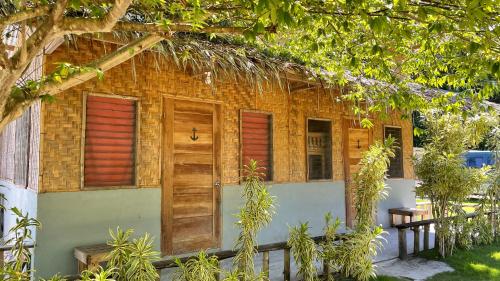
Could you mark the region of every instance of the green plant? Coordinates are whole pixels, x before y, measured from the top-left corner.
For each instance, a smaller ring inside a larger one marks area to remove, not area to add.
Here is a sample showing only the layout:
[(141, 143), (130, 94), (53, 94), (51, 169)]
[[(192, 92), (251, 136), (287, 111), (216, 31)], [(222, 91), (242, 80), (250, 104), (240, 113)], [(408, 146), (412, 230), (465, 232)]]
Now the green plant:
[(218, 281), (217, 277), (221, 272), (218, 260), (216, 256), (208, 256), (205, 251), (199, 251), (197, 258), (190, 259), (184, 264), (177, 258), (176, 263), (179, 267), (174, 277), (174, 280), (179, 281)]
[[(106, 268), (106, 269), (99, 266), (97, 269), (93, 270), (86, 270), (82, 272), (80, 279), (82, 281), (116, 281), (113, 277), (114, 274), (115, 276), (115, 268)], [(59, 278), (58, 275), (54, 278)], [(51, 281), (55, 281), (52, 278)]]
[[(8, 237), (1, 237), (6, 240), (4, 243), (12, 247), (10, 251), (11, 256), (0, 268), (0, 280), (13, 281), (27, 281), (31, 280), (32, 270), (28, 269), (31, 262), (31, 254), (29, 249), (25, 245), (26, 243), (33, 242), (32, 233), (33, 229), (40, 227), (40, 222), (37, 220), (29, 217), (27, 213), (25, 214), (19, 209), (14, 207), (9, 210), (16, 216), (16, 224), (8, 231)], [(2, 201), (6, 201), (5, 196), (1, 195)], [(5, 210), (4, 206), (0, 204), (0, 209)]]
[(338, 267), (341, 273), (346, 276), (359, 280), (367, 281), (376, 276), (372, 259), (377, 254), (377, 250), (383, 246), (381, 236), (384, 232), (382, 227), (376, 227), (372, 230), (355, 231), (347, 235), (344, 241), (337, 246), (334, 251), (327, 252), (326, 255), (331, 262)]
[(119, 227), (115, 233), (110, 231), (111, 240), (107, 243), (114, 248), (110, 254), (110, 261), (108, 264), (108, 268), (114, 268), (112, 275), (113, 278), (118, 281), (153, 281), (158, 279), (159, 275), (152, 263), (154, 261), (160, 258), (158, 253), (152, 249), (152, 239), (148, 233), (141, 237), (129, 241), (130, 236), (133, 232), (133, 230), (122, 231)]
[(456, 231), (462, 227), (451, 221), (447, 218), (456, 214), (457, 206), (461, 208), (466, 198), (479, 189), (482, 184), (486, 182), (487, 167), (480, 169), (467, 168), (464, 164), (463, 154), (467, 148), (479, 143), (492, 124), (492, 118), (485, 114), (478, 115), (474, 118), (465, 118), (461, 116), (437, 111), (429, 111), (424, 114), (428, 135), (428, 140), (424, 147), (424, 153), (420, 159), (416, 160), (415, 167), (416, 173), (423, 183), (416, 188), (417, 195), (427, 197), (431, 200), (433, 216), (436, 221), (435, 227), (439, 252), (443, 257), (452, 254), (455, 245)]
[(254, 257), (256, 253), (255, 247), (257, 244), (256, 235), (262, 228), (270, 223), (274, 212), (275, 197), (271, 196), (266, 186), (263, 182), (263, 175), (255, 160), (251, 160), (244, 168), (244, 182), (242, 192), (242, 196), (244, 204), (237, 216), (239, 220), (236, 225), (241, 229), (235, 247), (238, 251), (233, 261), (234, 265), (238, 267), (238, 272), (243, 275), (243, 279), (248, 280), (255, 278), (254, 265)]
[(473, 246), (473, 242), (472, 238), (474, 233), (474, 222), (471, 220), (469, 220), (465, 217), (466, 213), (462, 208), (458, 207), (455, 213), (457, 214), (454, 220), (456, 238), (455, 236), (456, 245), (461, 249), (471, 249)]
[(298, 271), (297, 275), (302, 277), (304, 281), (314, 281), (318, 280), (316, 267), (315, 266), (315, 262), (318, 258), (318, 251), (316, 245), (314, 241), (311, 237), (308, 231), (309, 228), (308, 223), (301, 223), (299, 226), (291, 227), (289, 237), (287, 244), (291, 249), (291, 253), (292, 253), (295, 261), (298, 266)]
[(355, 188), (356, 229), (363, 230), (372, 228), (374, 224), (374, 213), (377, 202), (386, 195), (386, 190), (385, 177), (391, 157), (394, 157), (394, 138), (388, 137), (383, 144), (378, 142), (371, 146), (363, 155), (359, 163), (360, 167), (359, 171), (354, 176), (353, 181)]
[[(330, 258), (328, 253), (333, 253), (338, 246), (337, 240), (337, 231), (340, 226), (341, 220), (338, 218), (333, 222), (332, 214), (329, 211), (325, 216), (325, 223), (324, 232), (325, 240), (320, 243), (320, 249), (321, 247), (320, 256), (321, 260), (323, 260), (324, 265), (327, 266), (336, 268), (337, 267)], [(332, 281), (334, 277), (330, 274), (326, 276), (326, 281)]]
[[(360, 163), (360, 169), (354, 176), (354, 185), (356, 189), (355, 205), (356, 211), (356, 225), (354, 231), (346, 236), (345, 240), (335, 245), (331, 241), (329, 246), (324, 247), (323, 256), (330, 264), (337, 268), (346, 276), (365, 281), (376, 276), (372, 260), (377, 253), (377, 249), (382, 248), (382, 235), (384, 232), (381, 226), (375, 227), (373, 216), (377, 202), (385, 195), (386, 186), (385, 183), (385, 176), (389, 163), (389, 159), (394, 156), (394, 139), (390, 137), (386, 139), (384, 143), (378, 142), (371, 146), (362, 156)], [(332, 239), (333, 229), (339, 226), (335, 224), (327, 229), (326, 234)], [(327, 226), (331, 218), (327, 217)]]

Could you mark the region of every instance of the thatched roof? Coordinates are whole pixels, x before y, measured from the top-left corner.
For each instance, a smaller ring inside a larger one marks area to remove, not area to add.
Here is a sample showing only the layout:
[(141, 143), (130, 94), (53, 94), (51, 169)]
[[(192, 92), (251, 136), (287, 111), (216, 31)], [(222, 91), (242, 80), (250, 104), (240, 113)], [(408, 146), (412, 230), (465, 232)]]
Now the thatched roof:
[[(401, 90), (397, 85), (362, 76), (356, 76), (346, 70), (341, 77), (334, 73), (309, 67), (301, 60), (289, 54), (277, 54), (259, 46), (241, 42), (231, 37), (217, 37), (213, 39), (208, 38), (206, 34), (176, 33), (173, 37), (165, 40), (153, 50), (159, 59), (163, 58), (173, 62), (180, 68), (204, 79), (206, 83), (213, 84), (216, 79), (225, 79), (244, 80), (255, 86), (260, 92), (265, 84), (277, 83), (285, 90), (292, 92), (318, 87), (338, 87), (338, 81), (342, 78), (346, 80), (348, 85), (358, 85), (380, 91), (381, 90), (395, 93)], [(417, 83), (405, 83), (404, 90), (429, 100), (436, 97), (449, 94), (450, 91), (433, 88), (429, 88)], [(134, 34), (126, 33), (113, 33), (112, 40), (94, 37), (92, 39), (108, 41), (116, 43), (125, 43), (133, 39)], [(500, 105), (492, 103), (485, 104), (500, 112)]]

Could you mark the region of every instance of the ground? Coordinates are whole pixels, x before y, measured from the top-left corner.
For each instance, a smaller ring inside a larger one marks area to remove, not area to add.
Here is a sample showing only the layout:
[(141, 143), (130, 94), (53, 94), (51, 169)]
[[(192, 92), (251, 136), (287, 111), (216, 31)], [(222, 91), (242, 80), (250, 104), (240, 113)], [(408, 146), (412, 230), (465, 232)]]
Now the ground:
[[(455, 270), (452, 272), (448, 272), (440, 273), (426, 280), (427, 281), (487, 281), (500, 280), (500, 241), (491, 245), (483, 246), (478, 246), (471, 250), (457, 250), (453, 256), (444, 259), (440, 259), (435, 251), (421, 252), (420, 257), (436, 261), (441, 261), (445, 262)], [(405, 281), (410, 279), (401, 279), (393, 277), (380, 276), (373, 281)]]
[[(487, 280), (500, 280), (500, 241), (499, 241), (491, 245), (485, 246), (478, 246), (471, 250), (457, 250), (454, 255), (443, 260), (456, 270), (453, 272), (441, 273), (429, 279), (429, 281), (459, 281), (472, 280), (476, 281)], [(435, 251), (421, 253), (421, 256), (429, 259), (439, 259)]]

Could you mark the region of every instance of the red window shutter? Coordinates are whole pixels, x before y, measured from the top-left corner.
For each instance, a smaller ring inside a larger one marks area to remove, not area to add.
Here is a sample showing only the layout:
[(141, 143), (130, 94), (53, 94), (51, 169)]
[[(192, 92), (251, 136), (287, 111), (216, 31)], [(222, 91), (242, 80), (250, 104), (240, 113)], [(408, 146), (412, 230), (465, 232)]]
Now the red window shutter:
[(88, 96), (86, 105), (86, 121), (84, 159), (84, 185), (88, 187), (115, 186), (130, 186), (135, 184), (135, 145), (136, 123), (136, 102), (133, 100), (95, 96)]
[(265, 180), (269, 181), (272, 180), (272, 119), (271, 115), (263, 113), (246, 112), (242, 112), (242, 159), (243, 165), (247, 165), (251, 159), (258, 161), (258, 166), (266, 169), (261, 172), (266, 174)]

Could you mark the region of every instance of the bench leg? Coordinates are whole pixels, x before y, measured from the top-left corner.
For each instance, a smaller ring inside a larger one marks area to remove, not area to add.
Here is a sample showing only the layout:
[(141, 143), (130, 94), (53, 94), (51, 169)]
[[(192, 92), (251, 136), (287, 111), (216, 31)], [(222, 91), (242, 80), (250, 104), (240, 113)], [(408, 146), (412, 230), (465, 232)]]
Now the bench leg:
[(393, 227), (394, 227), (394, 215), (392, 214), (390, 214), (390, 226)]
[(402, 259), (407, 259), (408, 254), (407, 253), (407, 244), (406, 233), (405, 229), (398, 229), (399, 254), (399, 258)]

